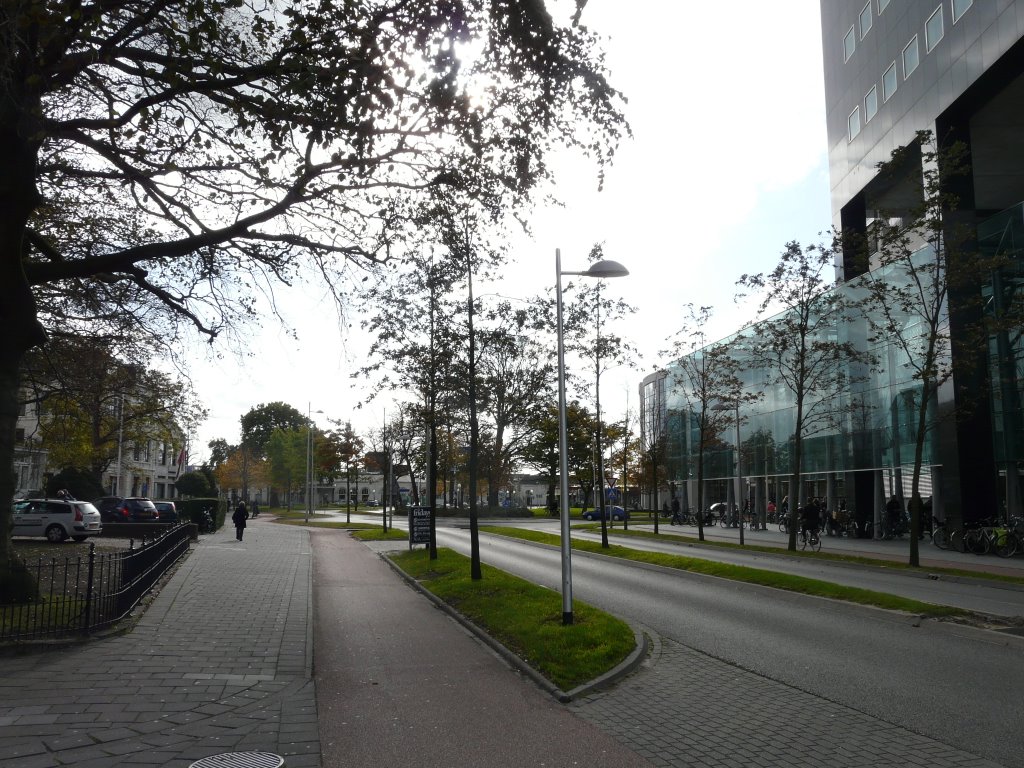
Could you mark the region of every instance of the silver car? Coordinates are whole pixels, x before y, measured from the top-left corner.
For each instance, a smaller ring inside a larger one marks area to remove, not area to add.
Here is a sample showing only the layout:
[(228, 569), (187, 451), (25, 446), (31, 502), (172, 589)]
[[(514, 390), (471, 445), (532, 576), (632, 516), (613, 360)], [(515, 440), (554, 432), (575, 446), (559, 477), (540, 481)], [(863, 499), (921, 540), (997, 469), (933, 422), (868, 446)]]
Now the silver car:
[(13, 503), (12, 527), (11, 536), (46, 537), (50, 542), (58, 543), (70, 538), (79, 542), (102, 532), (101, 514), (92, 503), (84, 501), (60, 499), (28, 499)]

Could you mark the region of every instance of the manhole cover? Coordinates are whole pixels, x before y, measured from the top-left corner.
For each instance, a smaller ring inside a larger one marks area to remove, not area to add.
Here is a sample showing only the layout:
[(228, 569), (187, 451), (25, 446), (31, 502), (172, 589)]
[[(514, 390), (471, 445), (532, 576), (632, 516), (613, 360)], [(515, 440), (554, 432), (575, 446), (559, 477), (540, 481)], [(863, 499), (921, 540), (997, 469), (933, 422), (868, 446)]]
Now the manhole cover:
[(282, 768), (285, 760), (280, 756), (275, 754), (263, 752), (235, 752), (215, 755), (203, 758), (191, 764), (190, 768)]

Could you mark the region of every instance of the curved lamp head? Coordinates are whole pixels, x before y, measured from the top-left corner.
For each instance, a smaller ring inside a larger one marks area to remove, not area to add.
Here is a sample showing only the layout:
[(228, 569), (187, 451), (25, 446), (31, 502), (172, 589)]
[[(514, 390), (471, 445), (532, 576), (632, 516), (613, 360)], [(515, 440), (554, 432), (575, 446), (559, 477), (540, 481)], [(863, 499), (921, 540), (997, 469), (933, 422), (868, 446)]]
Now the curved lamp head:
[(603, 278), (621, 277), (629, 275), (628, 269), (618, 262), (613, 260), (602, 260), (592, 264), (586, 271), (580, 274), (590, 277)]

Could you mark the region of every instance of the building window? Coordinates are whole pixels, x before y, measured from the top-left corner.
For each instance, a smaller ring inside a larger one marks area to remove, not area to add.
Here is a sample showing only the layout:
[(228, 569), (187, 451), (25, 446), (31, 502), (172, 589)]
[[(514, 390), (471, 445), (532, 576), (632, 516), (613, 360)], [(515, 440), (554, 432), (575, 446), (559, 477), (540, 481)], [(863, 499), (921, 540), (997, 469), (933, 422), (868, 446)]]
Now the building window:
[(868, 2), (864, 7), (860, 13), (859, 19), (860, 23), (860, 36), (862, 41), (872, 27), (872, 19), (873, 21), (871, 2)]
[(897, 75), (895, 67), (895, 62), (893, 62), (883, 75), (882, 83), (883, 87), (883, 102), (888, 101), (897, 90)]
[(926, 52), (930, 53), (944, 36), (944, 27), (943, 6), (940, 5), (928, 19), (925, 30), (926, 36)]
[(867, 93), (864, 100), (865, 114), (865, 122), (869, 122), (877, 114), (878, 106), (877, 86), (873, 86)]
[(852, 56), (856, 47), (856, 38), (855, 29), (852, 25), (845, 36), (843, 41), (844, 57), (844, 62), (849, 60)]
[(15, 433), (15, 442), (20, 444), (25, 442), (25, 428), (16, 428)]
[(860, 109), (858, 105), (849, 115), (848, 120), (849, 140), (852, 141), (859, 133), (861, 129), (860, 113)]
[(889, 4), (890, 0), (878, 0), (878, 14), (882, 14)]
[(919, 62), (918, 38), (916, 34), (902, 51), (903, 75), (904, 79), (907, 79), (917, 67)]
[(952, 20), (955, 25), (963, 15), (973, 4), (973, 0), (952, 0)]

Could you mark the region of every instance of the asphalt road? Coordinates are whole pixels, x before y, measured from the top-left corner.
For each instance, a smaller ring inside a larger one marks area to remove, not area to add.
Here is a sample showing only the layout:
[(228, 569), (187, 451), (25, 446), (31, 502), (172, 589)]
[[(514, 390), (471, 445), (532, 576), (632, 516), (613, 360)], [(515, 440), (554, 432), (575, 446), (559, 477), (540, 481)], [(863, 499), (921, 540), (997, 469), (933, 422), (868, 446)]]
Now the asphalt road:
[[(1006, 765), (1024, 767), (1024, 696), (1024, 638), (821, 599), (687, 573), (629, 565), (610, 559), (573, 553), (574, 597), (649, 628), (660, 636), (723, 661)], [(560, 588), (560, 551), (481, 534), (482, 561), (554, 589)], [(438, 528), (438, 544), (469, 554), (469, 534), (466, 530)]]

